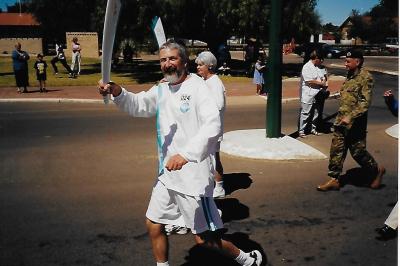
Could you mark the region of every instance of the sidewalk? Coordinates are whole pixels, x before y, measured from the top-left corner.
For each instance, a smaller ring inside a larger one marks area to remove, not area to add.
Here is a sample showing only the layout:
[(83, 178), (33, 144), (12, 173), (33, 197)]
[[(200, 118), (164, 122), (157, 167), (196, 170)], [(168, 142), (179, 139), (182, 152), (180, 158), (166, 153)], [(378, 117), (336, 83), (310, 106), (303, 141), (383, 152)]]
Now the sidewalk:
[[(69, 103), (75, 100), (78, 102), (85, 102), (85, 100), (91, 100), (89, 102), (97, 102), (97, 100), (102, 103), (102, 97), (98, 93), (96, 85), (91, 86), (80, 86), (48, 87), (48, 93), (40, 93), (38, 87), (28, 87), (28, 93), (18, 94), (15, 87), (0, 87), (0, 102), (27, 101), (39, 101), (43, 98), (43, 101), (51, 101), (51, 100), (59, 102), (68, 99)], [(256, 88), (251, 79), (247, 81), (224, 81), (224, 83), (228, 97), (247, 96), (256, 96), (255, 92)], [(282, 100), (291, 100), (298, 99), (299, 95), (299, 78), (289, 78), (282, 81)], [(344, 77), (334, 76), (329, 80), (329, 89), (332, 95), (338, 92), (344, 80)], [(154, 84), (137, 84), (125, 86), (130, 92), (138, 92), (149, 89)]]

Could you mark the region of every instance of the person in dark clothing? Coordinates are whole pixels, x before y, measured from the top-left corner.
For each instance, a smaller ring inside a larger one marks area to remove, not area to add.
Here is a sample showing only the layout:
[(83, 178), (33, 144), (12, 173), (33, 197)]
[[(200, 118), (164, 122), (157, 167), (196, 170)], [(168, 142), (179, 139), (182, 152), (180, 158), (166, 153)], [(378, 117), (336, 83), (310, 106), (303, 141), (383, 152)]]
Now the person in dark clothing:
[(57, 54), (52, 58), (51, 63), (52, 66), (56, 75), (58, 74), (58, 69), (56, 65), (57, 62), (61, 62), (61, 63), (68, 72), (70, 77), (72, 77), (72, 71), (70, 67), (67, 63), (62, 44), (56, 43), (56, 50)]
[(47, 65), (46, 61), (43, 60), (43, 55), (39, 54), (37, 56), (37, 60), (34, 65), (34, 67), (36, 71), (37, 81), (38, 79), (39, 83), (40, 92), (47, 92), (46, 88), (46, 73)]
[(29, 92), (27, 90), (27, 86), (29, 86), (29, 82), (28, 67), (27, 61), (30, 59), (29, 54), (26, 52), (21, 50), (21, 45), (22, 44), (18, 43), (15, 46), (15, 50), (12, 52), (13, 68), (15, 76), (17, 88), (18, 93), (24, 92), (23, 93)]

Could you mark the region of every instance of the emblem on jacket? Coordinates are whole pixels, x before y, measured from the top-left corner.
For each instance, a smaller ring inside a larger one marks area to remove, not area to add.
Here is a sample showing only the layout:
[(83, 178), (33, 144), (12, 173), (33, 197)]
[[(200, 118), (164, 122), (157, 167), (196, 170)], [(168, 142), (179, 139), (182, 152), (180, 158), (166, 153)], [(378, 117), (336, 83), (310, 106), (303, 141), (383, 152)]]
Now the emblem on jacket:
[(191, 96), (189, 95), (184, 94), (182, 95), (181, 96), (181, 100), (180, 98), (181, 102), (180, 109), (182, 113), (187, 113), (185, 112), (189, 111), (190, 107), (190, 100)]

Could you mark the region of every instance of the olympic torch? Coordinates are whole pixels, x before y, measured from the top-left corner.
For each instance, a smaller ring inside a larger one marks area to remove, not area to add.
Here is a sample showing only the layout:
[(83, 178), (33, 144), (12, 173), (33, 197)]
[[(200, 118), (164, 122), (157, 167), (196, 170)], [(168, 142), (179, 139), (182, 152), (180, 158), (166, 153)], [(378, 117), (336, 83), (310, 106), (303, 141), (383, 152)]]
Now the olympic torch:
[[(118, 20), (119, 15), (121, 7), (121, 0), (108, 0), (106, 9), (104, 25), (103, 31), (102, 48), (102, 54), (101, 67), (102, 79), (104, 84), (110, 82), (111, 68), (111, 64), (113, 52), (113, 48), (117, 26)], [(110, 95), (108, 94), (103, 97), (105, 105), (109, 103)]]

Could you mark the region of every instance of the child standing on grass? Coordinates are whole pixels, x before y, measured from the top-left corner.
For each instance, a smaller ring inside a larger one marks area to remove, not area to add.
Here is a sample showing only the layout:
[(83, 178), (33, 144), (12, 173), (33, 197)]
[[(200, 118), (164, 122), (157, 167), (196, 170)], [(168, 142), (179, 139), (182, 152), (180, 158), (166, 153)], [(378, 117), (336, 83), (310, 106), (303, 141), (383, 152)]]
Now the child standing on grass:
[(39, 82), (40, 93), (41, 92), (47, 92), (46, 87), (46, 71), (47, 65), (46, 61), (43, 60), (43, 55), (39, 54), (37, 55), (37, 59), (34, 65), (35, 70), (36, 68), (36, 73), (37, 79)]

